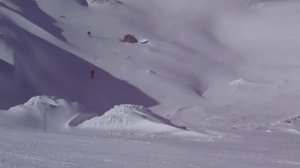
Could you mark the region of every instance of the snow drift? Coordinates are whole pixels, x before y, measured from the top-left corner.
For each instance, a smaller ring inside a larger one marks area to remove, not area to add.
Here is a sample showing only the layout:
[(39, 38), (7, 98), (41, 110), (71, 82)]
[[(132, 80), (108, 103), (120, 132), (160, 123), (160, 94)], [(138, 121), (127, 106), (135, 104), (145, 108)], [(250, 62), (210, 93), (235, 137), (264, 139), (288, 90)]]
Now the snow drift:
[(77, 127), (82, 128), (98, 129), (107, 130), (128, 130), (126, 131), (133, 130), (137, 131), (156, 132), (164, 132), (173, 131), (181, 129), (182, 131), (186, 129), (183, 127), (179, 127), (173, 124), (169, 121), (153, 113), (148, 109), (141, 106), (126, 104), (128, 105), (120, 105), (116, 106), (105, 113), (101, 116), (93, 118), (84, 122)]
[(10, 128), (36, 130), (49, 130), (56, 131), (63, 130), (67, 128), (75, 127), (83, 129), (99, 129), (108, 131), (115, 130), (129, 131), (154, 132), (186, 131), (186, 128), (174, 125), (171, 121), (167, 120), (152, 112), (148, 109), (142, 106), (128, 104), (115, 106), (111, 109), (100, 116), (96, 116), (97, 114), (86, 110), (83, 106), (76, 102), (71, 102), (53, 97), (47, 96), (35, 96), (23, 104), (12, 107), (5, 111), (1, 111), (0, 116), (0, 126)]
[(75, 117), (79, 114), (87, 112), (82, 106), (77, 103), (72, 103), (67, 101), (63, 99), (58, 99), (53, 97), (43, 96), (36, 96), (27, 101), (26, 103), (12, 107), (6, 111), (0, 114), (0, 125), (4, 127), (23, 129), (43, 130), (46, 129), (59, 130), (64, 129), (69, 127), (69, 122)]

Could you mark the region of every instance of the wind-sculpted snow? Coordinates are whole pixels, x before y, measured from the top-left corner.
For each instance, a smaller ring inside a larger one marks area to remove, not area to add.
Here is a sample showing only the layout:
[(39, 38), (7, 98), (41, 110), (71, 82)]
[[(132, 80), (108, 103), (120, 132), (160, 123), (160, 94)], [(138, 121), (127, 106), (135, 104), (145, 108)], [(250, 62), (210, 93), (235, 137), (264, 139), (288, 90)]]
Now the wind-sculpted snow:
[(99, 6), (104, 3), (109, 2), (109, 0), (86, 0), (86, 1), (88, 5), (88, 6), (93, 7)]
[(168, 120), (161, 117), (144, 107), (130, 104), (116, 106), (100, 116), (95, 117), (96, 114), (91, 113), (78, 103), (72, 103), (65, 100), (47, 96), (35, 96), (23, 104), (18, 105), (0, 113), (0, 127), (21, 130), (49, 131), (53, 132), (67, 131), (73, 131), (67, 128), (79, 128), (79, 130), (84, 130), (88, 129), (96, 131), (101, 130), (105, 132), (118, 131), (132, 133), (171, 133), (174, 135), (186, 136), (204, 139), (210, 139), (217, 136), (203, 134), (186, 130), (186, 128), (177, 126), (172, 123)]
[[(77, 0), (80, 4), (85, 5), (85, 4), (90, 7), (101, 7), (101, 5), (105, 5), (105, 3), (114, 3), (123, 4), (123, 2), (118, 0)], [(86, 2), (83, 2), (84, 1)]]
[(177, 131), (181, 129), (182, 131), (186, 130), (173, 124), (169, 121), (160, 117), (149, 110), (141, 106), (133, 105), (120, 105), (116, 106), (105, 113), (101, 116), (93, 118), (82, 123), (77, 127), (84, 128), (96, 129), (111, 130), (134, 130), (144, 132), (142, 131), (151, 132), (164, 132)]
[(65, 129), (69, 127), (69, 122), (80, 113), (85, 113), (87, 112), (82, 106), (77, 103), (71, 103), (64, 100), (46, 96), (37, 96), (32, 98), (25, 103), (11, 108), (4, 112), (0, 114), (1, 118), (0, 121), (1, 121), (0, 125), (3, 127), (15, 128), (16, 129), (39, 130), (61, 130)]

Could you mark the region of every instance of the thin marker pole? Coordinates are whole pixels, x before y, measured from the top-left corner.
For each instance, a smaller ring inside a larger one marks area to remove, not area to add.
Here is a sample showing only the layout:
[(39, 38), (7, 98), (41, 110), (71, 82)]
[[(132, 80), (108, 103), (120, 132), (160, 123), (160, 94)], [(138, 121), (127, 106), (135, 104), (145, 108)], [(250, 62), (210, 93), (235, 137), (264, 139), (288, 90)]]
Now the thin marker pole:
[(46, 112), (47, 106), (45, 106), (44, 111), (44, 132), (47, 132), (47, 121), (46, 116), (47, 118)]

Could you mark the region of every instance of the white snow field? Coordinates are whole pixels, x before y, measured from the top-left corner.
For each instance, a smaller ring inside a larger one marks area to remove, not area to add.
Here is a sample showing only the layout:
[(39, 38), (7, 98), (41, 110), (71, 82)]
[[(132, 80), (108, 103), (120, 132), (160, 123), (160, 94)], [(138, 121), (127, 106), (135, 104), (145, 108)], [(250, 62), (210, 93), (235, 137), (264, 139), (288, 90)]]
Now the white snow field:
[(202, 141), (193, 141), (162, 137), (142, 137), (134, 139), (125, 139), (124, 137), (96, 136), (91, 137), (75, 135), (32, 132), (23, 132), (0, 129), (0, 154), (1, 162), (0, 167), (7, 168), (17, 167), (28, 168), (36, 167), (55, 168), (59, 167), (62, 168), (93, 168), (97, 167), (114, 168), (124, 167), (137, 168), (143, 167), (148, 168), (196, 168), (200, 167), (211, 168), (235, 167), (250, 168), (262, 167), (271, 168), (296, 168), (300, 166), (299, 157), (299, 150), (297, 147), (299, 143), (299, 138), (285, 135), (271, 134), (268, 135), (259, 133), (249, 134), (230, 140), (224, 140), (212, 142)]
[(300, 1), (294, 0), (90, 0), (0, 0), (0, 168), (55, 168), (59, 167), (85, 168), (108, 167), (148, 168), (224, 168), (296, 168), (300, 167), (300, 57)]

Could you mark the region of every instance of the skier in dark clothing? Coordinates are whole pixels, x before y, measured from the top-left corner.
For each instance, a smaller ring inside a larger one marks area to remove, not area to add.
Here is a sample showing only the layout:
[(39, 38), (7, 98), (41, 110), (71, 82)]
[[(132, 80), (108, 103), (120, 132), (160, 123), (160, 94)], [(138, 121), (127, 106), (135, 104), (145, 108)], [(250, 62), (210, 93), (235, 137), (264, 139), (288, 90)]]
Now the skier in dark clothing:
[(89, 32), (88, 30), (87, 35), (90, 37), (92, 37), (90, 30)]
[(93, 79), (95, 78), (95, 71), (93, 70), (92, 69), (90, 73), (91, 77), (90, 75), (91, 79)]

